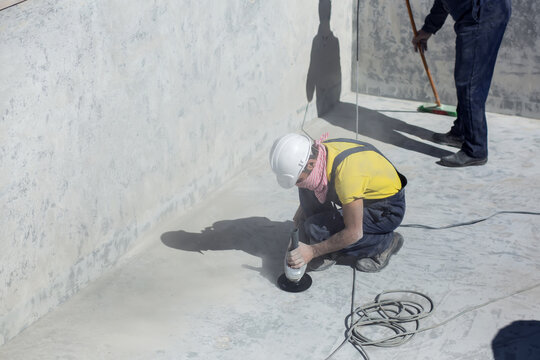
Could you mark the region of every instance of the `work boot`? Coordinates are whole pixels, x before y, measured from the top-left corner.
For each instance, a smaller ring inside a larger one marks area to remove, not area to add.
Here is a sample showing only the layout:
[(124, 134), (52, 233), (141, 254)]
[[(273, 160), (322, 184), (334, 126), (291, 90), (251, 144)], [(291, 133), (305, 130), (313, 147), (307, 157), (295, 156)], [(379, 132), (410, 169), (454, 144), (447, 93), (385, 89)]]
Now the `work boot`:
[(327, 255), (323, 256), (320, 256), (311, 260), (308, 265), (308, 267), (307, 267), (309, 271), (322, 271), (327, 269), (336, 264), (335, 256), (333, 255)]
[(443, 157), (442, 157), (438, 163), (443, 166), (450, 167), (460, 167), (473, 166), (484, 165), (487, 161), (487, 157), (483, 158), (474, 158), (467, 155), (464, 151), (460, 150), (457, 153)]
[(363, 272), (377, 272), (381, 270), (386, 267), (389, 261), (391, 256), (399, 251), (403, 244), (404, 240), (402, 235), (394, 231), (393, 235), (393, 239), (389, 247), (379, 254), (375, 256), (368, 258), (362, 258), (357, 260), (356, 265), (356, 269)]
[(436, 143), (440, 144), (455, 147), (460, 149), (463, 143), (463, 142), (462, 138), (452, 134), (450, 132), (446, 133), (434, 133), (432, 136), (432, 140)]

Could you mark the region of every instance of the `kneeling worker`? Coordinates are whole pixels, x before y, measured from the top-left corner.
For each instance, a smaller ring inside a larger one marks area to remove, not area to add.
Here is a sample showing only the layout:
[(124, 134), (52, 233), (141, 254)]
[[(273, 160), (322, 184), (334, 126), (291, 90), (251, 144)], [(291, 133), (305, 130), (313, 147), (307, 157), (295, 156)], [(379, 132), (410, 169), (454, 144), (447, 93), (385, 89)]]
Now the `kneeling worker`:
[(287, 259), (289, 266), (297, 268), (309, 263), (309, 270), (323, 270), (336, 263), (336, 258), (341, 255), (356, 257), (356, 270), (367, 272), (377, 272), (387, 265), (391, 256), (399, 251), (403, 243), (403, 237), (394, 231), (401, 223), (405, 210), (405, 201), (404, 188), (407, 181), (383, 155), (373, 146), (367, 143), (348, 139), (337, 139), (327, 140), (328, 134), (313, 142), (306, 136), (297, 134), (288, 134), (278, 138), (274, 143), (270, 155), (271, 168), (276, 175), (279, 185), (288, 189), (296, 185), (299, 189), (300, 205), (294, 217), (294, 222), (300, 230), (300, 246), (288, 254)]

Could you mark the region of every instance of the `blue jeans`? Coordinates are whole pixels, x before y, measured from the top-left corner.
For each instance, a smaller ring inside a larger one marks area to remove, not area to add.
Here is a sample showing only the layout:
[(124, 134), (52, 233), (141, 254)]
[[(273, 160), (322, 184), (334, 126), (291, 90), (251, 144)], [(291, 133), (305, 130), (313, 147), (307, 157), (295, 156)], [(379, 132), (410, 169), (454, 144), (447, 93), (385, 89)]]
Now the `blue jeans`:
[[(372, 257), (379, 254), (389, 247), (393, 238), (393, 232), (400, 224), (405, 214), (405, 199), (404, 188), (396, 194), (388, 198), (377, 200), (364, 200), (363, 223), (363, 237), (338, 253), (359, 258)], [(329, 200), (321, 205), (312, 191), (300, 187), (299, 191), (300, 203), (306, 217), (303, 227), (304, 233), (300, 236), (309, 236), (312, 242), (322, 242), (345, 228), (342, 214), (342, 210), (337, 210)]]
[(490, 87), (498, 52), (505, 30), (511, 14), (511, 5), (510, 0), (491, 0), (484, 3), (476, 12), (472, 9), (455, 22), (454, 28), (456, 35), (456, 54), (454, 75), (458, 101), (457, 112), (457, 117), (451, 130), (451, 134), (460, 137), (464, 140), (462, 150), (468, 155), (475, 158), (484, 158), (488, 156), (487, 125), (485, 111), (485, 105)]

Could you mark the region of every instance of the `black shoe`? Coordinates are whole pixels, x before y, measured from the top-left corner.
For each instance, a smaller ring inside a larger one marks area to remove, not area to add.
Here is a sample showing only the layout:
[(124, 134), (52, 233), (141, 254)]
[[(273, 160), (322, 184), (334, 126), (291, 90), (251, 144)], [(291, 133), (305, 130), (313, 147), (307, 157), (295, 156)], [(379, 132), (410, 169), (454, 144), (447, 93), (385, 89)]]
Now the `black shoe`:
[(474, 158), (467, 155), (464, 151), (460, 150), (457, 153), (443, 157), (442, 157), (438, 163), (443, 166), (450, 167), (460, 167), (473, 166), (484, 165), (487, 161), (487, 157), (483, 158)]
[(403, 244), (404, 240), (402, 235), (396, 232), (394, 232), (392, 241), (389, 247), (380, 254), (370, 258), (362, 258), (357, 260), (356, 265), (356, 269), (363, 272), (377, 272), (387, 266), (391, 256), (399, 251)]
[(432, 140), (436, 143), (440, 144), (454, 147), (459, 148), (461, 148), (463, 141), (460, 137), (453, 135), (449, 132), (447, 133), (434, 133), (432, 136)]

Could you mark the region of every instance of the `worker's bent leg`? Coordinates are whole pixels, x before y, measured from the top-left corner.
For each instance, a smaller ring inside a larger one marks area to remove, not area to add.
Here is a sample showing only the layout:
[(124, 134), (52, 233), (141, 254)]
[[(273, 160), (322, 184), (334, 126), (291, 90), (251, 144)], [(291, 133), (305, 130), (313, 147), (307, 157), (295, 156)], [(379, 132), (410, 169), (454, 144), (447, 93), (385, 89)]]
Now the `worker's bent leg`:
[[(393, 237), (393, 230), (397, 228), (401, 222), (403, 218), (405, 210), (405, 199), (404, 190), (402, 190), (394, 196), (388, 198), (375, 201), (366, 201), (363, 218), (363, 228), (364, 236), (352, 245), (339, 252), (342, 254), (361, 258), (374, 256), (384, 251), (391, 244)], [(306, 218), (303, 228), (306, 234), (311, 240), (312, 243), (324, 241), (336, 233), (344, 229), (345, 225), (340, 211), (332, 210), (319, 212)]]
[(325, 240), (344, 229), (345, 226), (342, 215), (339, 211), (330, 211), (316, 214), (307, 218), (304, 224), (304, 229), (306, 233), (310, 238), (312, 243), (320, 242)]
[[(299, 225), (300, 235), (300, 241), (306, 243), (323, 241), (335, 233), (340, 231), (344, 227), (341, 214), (336, 210), (330, 201), (321, 204), (316, 197), (314, 192), (303, 188), (299, 188), (299, 193), (300, 205), (304, 213), (304, 221)], [(306, 226), (307, 219), (312, 219), (307, 223), (311, 224)]]
[(405, 190), (403, 189), (395, 195), (384, 199), (364, 202), (363, 231), (364, 235), (358, 242), (343, 250), (343, 253), (361, 258), (366, 257), (371, 257), (379, 254), (389, 247), (393, 238), (393, 231), (400, 225), (405, 213)]

